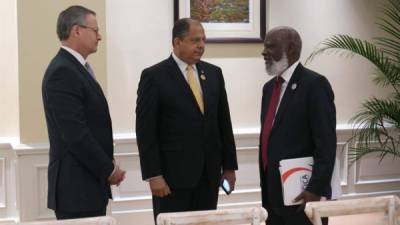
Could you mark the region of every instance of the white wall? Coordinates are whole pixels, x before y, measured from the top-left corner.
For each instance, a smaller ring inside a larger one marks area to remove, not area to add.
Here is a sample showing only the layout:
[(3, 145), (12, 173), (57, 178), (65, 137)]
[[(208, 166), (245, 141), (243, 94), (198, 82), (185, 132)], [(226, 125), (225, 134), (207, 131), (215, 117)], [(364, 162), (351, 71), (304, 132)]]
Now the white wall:
[(171, 49), (170, 40), (170, 30), (172, 30), (173, 14), (173, 8), (172, 1), (158, 0), (135, 1), (125, 0), (113, 0), (111, 1), (106, 1), (107, 25), (107, 38), (108, 54), (107, 58), (108, 68), (108, 96), (113, 122), (114, 132), (123, 133), (129, 133), (133, 132), (134, 118), (134, 113), (138, 80), (142, 69), (150, 65), (167, 57)]
[[(140, 1), (122, 0), (113, 0), (106, 3), (107, 16), (108, 74), (108, 93), (115, 133), (134, 133), (134, 113), (137, 87), (142, 69), (156, 63), (169, 56), (171, 49), (171, 31), (173, 24), (173, 1), (157, 0)], [(377, 13), (377, 5), (383, 1), (377, 0), (304, 0), (300, 1), (292, 0), (270, 0), (267, 5), (267, 29), (280, 25), (287, 25), (296, 28), (303, 38), (303, 50), (301, 61), (303, 62), (319, 42), (333, 34), (340, 33), (346, 33), (366, 39), (379, 35), (375, 25), (375, 17)], [(263, 44), (208, 44), (203, 59), (222, 67), (225, 77), (234, 128), (258, 128), (262, 85), (270, 78), (265, 72), (263, 59), (260, 54), (263, 48)], [(347, 123), (349, 119), (359, 108), (360, 102), (373, 94), (381, 95), (383, 91), (376, 88), (371, 81), (371, 75), (373, 68), (366, 62), (357, 58), (351, 60), (341, 58), (337, 56), (322, 56), (309, 64), (309, 67), (325, 75), (330, 81), (336, 94), (337, 116), (339, 124)]]
[(4, 0), (1, 2), (0, 13), (0, 26), (1, 30), (0, 41), (0, 115), (0, 137), (14, 137), (18, 136), (19, 121), (18, 98), (18, 60), (17, 55), (18, 51), (17, 34), (17, 6), (15, 0)]

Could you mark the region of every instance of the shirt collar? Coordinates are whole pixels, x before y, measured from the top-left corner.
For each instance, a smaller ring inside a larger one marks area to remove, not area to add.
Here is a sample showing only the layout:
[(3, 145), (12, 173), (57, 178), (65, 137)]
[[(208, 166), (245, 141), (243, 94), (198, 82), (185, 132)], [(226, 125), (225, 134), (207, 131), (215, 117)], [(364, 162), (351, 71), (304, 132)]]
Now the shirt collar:
[[(181, 71), (186, 71), (186, 69), (188, 65), (187, 63), (182, 60), (172, 52), (172, 56), (175, 61), (177, 64)], [(192, 65), (193, 70), (196, 71), (197, 71), (197, 69), (195, 65)]]
[(66, 46), (62, 46), (60, 47), (67, 51), (71, 54), (84, 66), (85, 66), (86, 62), (86, 61), (81, 54), (74, 50)]
[(289, 82), (294, 72), (294, 71), (300, 62), (298, 59), (296, 62), (295, 62), (281, 74), (281, 77), (286, 81), (284, 82)]

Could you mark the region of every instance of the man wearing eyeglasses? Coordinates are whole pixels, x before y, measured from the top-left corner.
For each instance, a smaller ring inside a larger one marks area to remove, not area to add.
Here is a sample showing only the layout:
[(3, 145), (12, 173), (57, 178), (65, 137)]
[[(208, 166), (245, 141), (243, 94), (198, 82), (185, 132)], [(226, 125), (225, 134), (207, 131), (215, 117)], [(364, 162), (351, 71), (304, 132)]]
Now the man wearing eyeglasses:
[(42, 94), (50, 144), (48, 175), (48, 207), (55, 211), (57, 219), (70, 219), (105, 215), (108, 201), (111, 196), (110, 185), (119, 185), (124, 178), (125, 172), (115, 165), (113, 157), (113, 141), (111, 121), (107, 102), (100, 86), (97, 82), (93, 71), (86, 60), (89, 55), (96, 52), (101, 37), (98, 27), (95, 12), (82, 6), (71, 6), (59, 14), (57, 25), (57, 34), (61, 42), (60, 50), (50, 63), (44, 75), (42, 86)]

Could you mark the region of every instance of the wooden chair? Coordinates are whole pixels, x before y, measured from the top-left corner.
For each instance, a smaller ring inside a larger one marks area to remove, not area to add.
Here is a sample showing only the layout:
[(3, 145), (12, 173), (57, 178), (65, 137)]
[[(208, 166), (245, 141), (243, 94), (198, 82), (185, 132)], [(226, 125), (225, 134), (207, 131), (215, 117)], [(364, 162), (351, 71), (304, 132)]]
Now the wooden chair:
[(264, 222), (267, 217), (267, 213), (265, 209), (261, 207), (254, 207), (252, 208), (244, 208), (228, 209), (218, 210), (196, 211), (185, 212), (169, 213), (162, 213), (158, 215), (157, 220), (157, 225), (193, 225), (197, 224), (206, 225), (217, 225), (240, 224), (246, 224), (258, 225)]
[(18, 223), (12, 219), (0, 219), (0, 225), (15, 225)]
[(78, 219), (60, 220), (44, 221), (26, 222), (22, 222), (16, 224), (18, 225), (117, 225), (116, 221), (113, 217), (107, 216), (103, 216), (105, 217), (94, 217)]
[(322, 225), (321, 221), (321, 217), (348, 215), (362, 214), (369, 213), (384, 212), (387, 216), (389, 225), (400, 225), (399, 221), (400, 213), (400, 201), (399, 197), (391, 195), (392, 196), (370, 197), (366, 198), (354, 199), (331, 201), (310, 202), (306, 204), (305, 212), (314, 225)]

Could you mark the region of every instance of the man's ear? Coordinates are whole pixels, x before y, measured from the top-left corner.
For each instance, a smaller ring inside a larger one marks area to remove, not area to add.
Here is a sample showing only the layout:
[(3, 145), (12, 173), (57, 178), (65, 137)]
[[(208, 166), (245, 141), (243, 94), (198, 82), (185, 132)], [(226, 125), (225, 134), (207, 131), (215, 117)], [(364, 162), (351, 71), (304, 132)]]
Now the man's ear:
[(175, 37), (173, 41), (173, 45), (174, 47), (179, 45), (181, 41), (181, 40), (179, 37)]
[(296, 53), (295, 46), (293, 42), (289, 42), (287, 46), (287, 55), (289, 59), (289, 57), (292, 58), (294, 57)]
[(70, 32), (70, 36), (78, 36), (80, 32), (79, 27), (78, 25), (74, 25), (74, 27), (73, 25)]
[(288, 61), (290, 65), (296, 61), (297, 61), (297, 52), (295, 44), (293, 42), (289, 42), (287, 46), (287, 55)]

